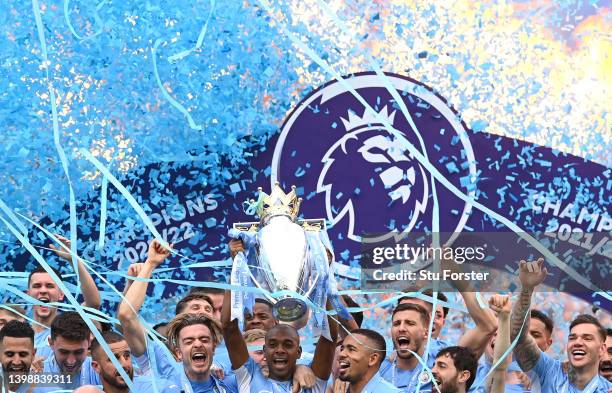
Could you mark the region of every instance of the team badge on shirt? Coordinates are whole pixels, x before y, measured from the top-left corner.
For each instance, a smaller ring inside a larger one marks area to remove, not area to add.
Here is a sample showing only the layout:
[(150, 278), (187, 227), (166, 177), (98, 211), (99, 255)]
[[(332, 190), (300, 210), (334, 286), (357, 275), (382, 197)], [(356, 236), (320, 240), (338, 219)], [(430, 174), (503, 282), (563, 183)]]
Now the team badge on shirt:
[(426, 384), (432, 381), (429, 373), (426, 371), (422, 371), (419, 376), (419, 380), (421, 384)]

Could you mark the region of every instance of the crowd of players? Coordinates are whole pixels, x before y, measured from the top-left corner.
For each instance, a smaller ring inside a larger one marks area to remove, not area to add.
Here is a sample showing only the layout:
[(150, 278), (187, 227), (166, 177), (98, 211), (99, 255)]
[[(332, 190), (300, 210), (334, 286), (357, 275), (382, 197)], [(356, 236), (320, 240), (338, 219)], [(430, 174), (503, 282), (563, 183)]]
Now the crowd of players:
[[(389, 330), (382, 332), (361, 328), (364, 313), (354, 312), (348, 320), (340, 319), (334, 312), (329, 314), (330, 338), (303, 337), (292, 325), (279, 324), (268, 301), (258, 298), (251, 312), (244, 316), (243, 327), (231, 315), (231, 293), (213, 288), (194, 288), (176, 304), (176, 315), (170, 322), (144, 321), (140, 315), (153, 272), (171, 253), (155, 240), (150, 243), (146, 262), (130, 265), (124, 296), (112, 323), (98, 323), (91, 312), (86, 316), (83, 310), (99, 309), (101, 301), (95, 282), (79, 260), (78, 267), (85, 309), (61, 312), (51, 304), (63, 302), (64, 296), (51, 272), (40, 267), (29, 274), (27, 294), (37, 301), (29, 313), (17, 305), (0, 305), (0, 358), (2, 369), (2, 391), (19, 392), (75, 391), (80, 392), (259, 392), (367, 393), (404, 392), (487, 392), (600, 393), (612, 391), (612, 329), (606, 329), (591, 315), (580, 315), (572, 321), (567, 336), (567, 360), (556, 359), (547, 352), (552, 343), (553, 320), (531, 306), (532, 294), (547, 275), (544, 261), (520, 261), (518, 278), (519, 294), (513, 303), (507, 295), (493, 295), (483, 308), (465, 282), (453, 283), (460, 292), (475, 327), (464, 332), (457, 343), (449, 344), (440, 337), (449, 309), (443, 305), (447, 300), (443, 293), (423, 292), (424, 297), (402, 297), (389, 316)], [(229, 242), (232, 255), (242, 250), (240, 240)], [(343, 296), (343, 300), (351, 309), (360, 308), (349, 296)], [(385, 337), (390, 335), (393, 351), (388, 353)], [(65, 260), (71, 259), (67, 253), (55, 250)], [(59, 238), (69, 248), (68, 239)]]

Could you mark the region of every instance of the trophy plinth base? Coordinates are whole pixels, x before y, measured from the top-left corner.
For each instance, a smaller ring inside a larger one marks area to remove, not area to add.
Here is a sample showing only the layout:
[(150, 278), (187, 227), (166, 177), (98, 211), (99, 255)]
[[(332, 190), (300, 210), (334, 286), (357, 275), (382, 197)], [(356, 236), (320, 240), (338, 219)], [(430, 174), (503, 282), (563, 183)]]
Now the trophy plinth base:
[(298, 299), (292, 298), (287, 298), (279, 300), (274, 306), (273, 312), (276, 319), (282, 322), (293, 322), (303, 317), (308, 312), (307, 306), (304, 301)]

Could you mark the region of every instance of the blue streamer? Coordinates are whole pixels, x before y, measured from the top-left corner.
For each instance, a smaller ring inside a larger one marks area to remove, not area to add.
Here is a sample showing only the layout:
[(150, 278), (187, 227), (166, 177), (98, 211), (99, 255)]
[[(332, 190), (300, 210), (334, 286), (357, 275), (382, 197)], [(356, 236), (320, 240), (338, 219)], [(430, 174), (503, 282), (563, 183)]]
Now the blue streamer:
[(99, 239), (98, 246), (101, 251), (104, 247), (105, 239), (105, 234), (107, 214), (107, 200), (108, 178), (106, 175), (103, 175), (101, 188), (100, 209)]
[(105, 351), (122, 377), (131, 389), (135, 389), (132, 382), (118, 360), (113, 356), (112, 351), (101, 335), (97, 328), (92, 322), (88, 314), (84, 312), (83, 308), (61, 280), (34, 247), (30, 243), (27, 239), (23, 236), (8, 222), (4, 218), (0, 216), (0, 219), (17, 238), (46, 271), (55, 282), (59, 289), (64, 293), (65, 297), (68, 301), (75, 309), (89, 328), (94, 337), (100, 342), (101, 346)]
[(189, 113), (186, 108), (173, 98), (167, 91), (163, 85), (159, 76), (156, 59), (157, 55), (157, 49), (161, 43), (161, 39), (157, 39), (151, 51), (155, 78), (160, 89), (163, 95), (169, 103), (183, 114), (187, 118), (188, 122), (190, 128), (198, 131), (203, 129), (202, 126), (197, 125)]
[(11, 209), (6, 205), (4, 201), (0, 200), (0, 208), (14, 224), (24, 236), (26, 235), (28, 231), (27, 231), (26, 227), (22, 225)]
[(101, 34), (103, 30), (102, 24), (97, 13), (102, 6), (106, 3), (106, 0), (101, 1), (96, 7), (95, 16), (96, 23), (100, 26), (99, 27), (96, 32), (90, 35), (85, 37), (81, 37), (76, 31), (70, 20), (69, 0), (64, 0), (64, 18), (69, 29), (73, 36), (79, 40), (82, 41), (95, 37)]
[(205, 23), (201, 30), (196, 43), (194, 47), (191, 49), (186, 50), (170, 56), (168, 57), (168, 61), (172, 63), (182, 59), (187, 56), (191, 53), (198, 50), (202, 46), (204, 38), (206, 34), (210, 20), (214, 12), (216, 1), (214, 0), (210, 0), (210, 9), (209, 14)]
[(125, 198), (139, 216), (145, 225), (157, 240), (165, 247), (169, 249), (172, 254), (181, 256), (186, 259), (192, 261), (192, 259), (179, 253), (172, 249), (170, 249), (170, 245), (164, 240), (155, 227), (155, 226), (144, 210), (127, 189), (111, 174), (109, 170), (86, 149), (80, 149), (80, 151), (115, 187)]
[[(44, 68), (49, 91), (52, 113), (53, 133), (54, 145), (58, 153), (68, 184), (69, 189), (70, 215), (70, 231), (71, 249), (72, 255), (76, 254), (77, 244), (76, 202), (68, 167), (68, 162), (60, 142), (59, 125), (55, 92), (49, 74), (49, 63), (44, 32), (38, 0), (33, 0), (32, 4), (35, 17), (39, 41), (40, 41)], [(80, 280), (78, 280), (78, 274), (77, 261), (73, 256), (72, 261), (73, 267), (77, 275), (77, 285), (80, 290)]]

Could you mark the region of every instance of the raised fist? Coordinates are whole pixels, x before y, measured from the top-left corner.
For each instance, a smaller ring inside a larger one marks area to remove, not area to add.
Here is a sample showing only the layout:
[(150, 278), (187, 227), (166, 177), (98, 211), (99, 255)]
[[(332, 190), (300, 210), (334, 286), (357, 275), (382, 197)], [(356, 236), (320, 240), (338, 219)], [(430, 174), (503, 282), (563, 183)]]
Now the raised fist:
[(228, 242), (228, 246), (230, 250), (230, 254), (231, 258), (234, 258), (238, 253), (239, 252), (245, 252), (244, 245), (241, 239), (231, 239), (229, 243)]
[(489, 307), (498, 315), (503, 313), (508, 315), (511, 311), (511, 303), (508, 295), (494, 294), (489, 300)]
[(148, 250), (147, 258), (147, 262), (148, 262), (154, 265), (154, 267), (158, 267), (170, 254), (170, 250), (173, 248), (173, 244), (170, 244), (170, 249), (163, 246), (158, 240), (155, 239), (150, 242)]
[(127, 275), (131, 277), (137, 277), (140, 273), (141, 270), (144, 265), (144, 263), (134, 263), (129, 265), (127, 272)]

